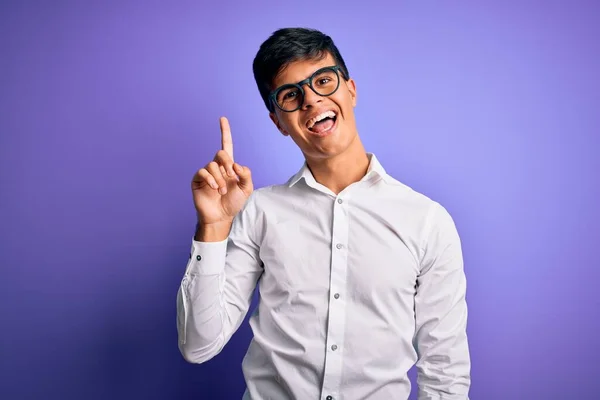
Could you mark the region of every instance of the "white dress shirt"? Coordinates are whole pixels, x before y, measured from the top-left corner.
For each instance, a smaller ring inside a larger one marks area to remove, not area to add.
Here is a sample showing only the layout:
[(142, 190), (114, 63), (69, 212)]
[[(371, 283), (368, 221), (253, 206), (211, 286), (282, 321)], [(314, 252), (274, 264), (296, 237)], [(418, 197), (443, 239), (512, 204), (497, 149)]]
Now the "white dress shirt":
[(284, 185), (275, 185), (255, 190), (235, 219), (228, 240), (204, 244), (193, 240), (190, 258), (177, 297), (179, 348), (185, 359), (193, 363), (205, 362), (218, 354), (241, 324), (248, 311), (256, 284), (259, 289), (259, 301), (249, 320), (254, 335), (242, 364), (247, 389), (242, 399), (263, 400), (380, 400), (406, 400), (412, 388), (406, 372), (417, 363), (418, 400), (467, 400), (470, 383), (470, 359), (466, 330), (467, 319), (466, 284), (460, 240), (452, 218), (441, 205), (389, 176), (373, 154), (369, 154), (370, 166), (363, 179), (349, 186), (337, 195), (316, 181), (306, 165)]

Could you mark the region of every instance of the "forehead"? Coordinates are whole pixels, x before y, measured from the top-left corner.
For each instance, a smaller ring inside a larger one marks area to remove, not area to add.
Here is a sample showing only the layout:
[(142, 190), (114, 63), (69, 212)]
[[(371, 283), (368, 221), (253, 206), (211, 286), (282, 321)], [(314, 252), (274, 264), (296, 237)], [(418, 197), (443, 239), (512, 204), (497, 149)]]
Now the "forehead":
[(301, 81), (309, 77), (313, 73), (320, 68), (335, 65), (335, 60), (328, 52), (325, 57), (318, 59), (300, 60), (289, 63), (275, 78), (273, 82), (273, 86), (276, 87), (283, 85), (283, 84), (294, 83)]

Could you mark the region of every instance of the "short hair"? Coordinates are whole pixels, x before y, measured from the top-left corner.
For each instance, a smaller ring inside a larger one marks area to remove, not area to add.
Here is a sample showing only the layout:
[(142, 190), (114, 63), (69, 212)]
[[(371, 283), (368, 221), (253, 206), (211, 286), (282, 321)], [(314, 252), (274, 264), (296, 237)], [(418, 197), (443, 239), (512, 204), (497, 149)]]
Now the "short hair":
[(275, 77), (290, 63), (303, 60), (319, 60), (330, 54), (340, 68), (345, 79), (349, 79), (349, 73), (343, 58), (331, 37), (315, 29), (303, 28), (284, 28), (276, 31), (261, 45), (253, 61), (253, 71), (255, 80), (262, 98), (268, 110), (273, 113), (274, 108), (270, 101), (269, 97)]

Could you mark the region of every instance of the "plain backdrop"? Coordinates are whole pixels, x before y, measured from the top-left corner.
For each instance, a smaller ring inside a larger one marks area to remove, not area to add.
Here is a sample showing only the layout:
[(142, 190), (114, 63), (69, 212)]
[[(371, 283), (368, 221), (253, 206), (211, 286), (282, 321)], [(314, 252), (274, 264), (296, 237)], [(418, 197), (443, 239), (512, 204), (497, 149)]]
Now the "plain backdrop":
[(375, 153), (392, 176), (444, 205), (454, 217), (462, 240), (468, 285), (469, 333), (472, 358), (472, 400), (598, 400), (599, 321), (599, 198), (600, 3), (592, 1), (247, 1), (214, 1), (4, 1), (0, 2), (0, 399), (239, 399), (245, 389), (240, 364), (252, 334), (246, 321), (220, 355), (203, 365), (188, 365), (178, 352), (175, 319), (176, 293), (187, 262), (195, 221), (189, 183), (194, 172), (211, 160), (220, 143), (218, 118), (225, 114), (231, 122), (236, 160), (252, 168), (256, 187), (283, 183), (301, 167), (303, 157), (291, 140), (279, 134), (268, 117), (252, 76), (251, 62), (261, 42), (281, 26), (315, 27), (333, 36), (358, 87), (357, 122), (367, 150)]

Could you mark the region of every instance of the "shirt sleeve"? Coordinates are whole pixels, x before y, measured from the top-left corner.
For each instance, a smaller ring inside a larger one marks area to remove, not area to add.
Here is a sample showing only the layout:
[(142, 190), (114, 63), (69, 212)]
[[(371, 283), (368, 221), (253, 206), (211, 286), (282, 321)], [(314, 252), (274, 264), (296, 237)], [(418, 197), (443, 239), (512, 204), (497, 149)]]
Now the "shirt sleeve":
[(415, 346), (418, 355), (417, 372), (418, 400), (467, 400), (470, 386), (470, 355), (466, 330), (467, 322), (466, 283), (460, 239), (452, 217), (441, 205), (436, 202), (426, 224), (427, 237), (422, 246), (421, 270), (417, 280), (417, 287), (415, 299), (415, 313), (416, 323)]
[(211, 359), (219, 353), (241, 324), (248, 311), (257, 282), (264, 270), (259, 257), (259, 247), (256, 234), (259, 230), (260, 219), (257, 214), (253, 193), (233, 222), (229, 237), (221, 242), (199, 242), (192, 239), (190, 257), (177, 294), (177, 324), (179, 349), (186, 360), (192, 363), (202, 363)]

